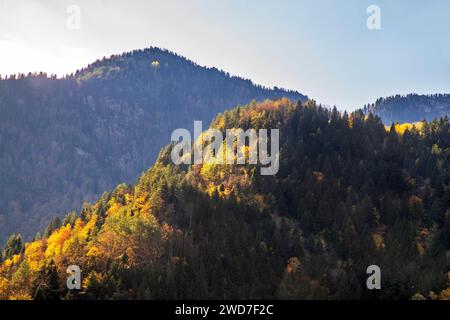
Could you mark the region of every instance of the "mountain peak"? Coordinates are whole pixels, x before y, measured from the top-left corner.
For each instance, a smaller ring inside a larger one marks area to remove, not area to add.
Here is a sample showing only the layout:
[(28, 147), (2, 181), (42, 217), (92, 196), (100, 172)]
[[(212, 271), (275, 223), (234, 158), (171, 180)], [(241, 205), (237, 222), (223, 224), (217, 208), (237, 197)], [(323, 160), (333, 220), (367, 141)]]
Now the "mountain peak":
[(21, 77), (0, 82), (0, 119), (1, 137), (9, 137), (0, 141), (0, 148), (3, 152), (0, 161), (0, 205), (5, 209), (0, 212), (0, 227), (0, 243), (12, 230), (22, 233), (27, 239), (39, 229), (51, 216), (60, 216), (70, 210), (78, 210), (83, 201), (92, 201), (104, 191), (121, 182), (132, 183), (144, 169), (153, 163), (161, 147), (169, 142), (172, 131), (190, 125), (197, 119), (209, 124), (218, 113), (240, 104), (245, 104), (253, 100), (259, 101), (286, 97), (292, 100), (307, 100), (306, 96), (294, 91), (275, 88), (271, 89), (256, 85), (249, 80), (232, 76), (215, 68), (202, 67), (195, 63), (170, 51), (152, 47), (141, 50), (136, 50), (98, 60), (71, 76), (62, 79), (32, 76), (22, 81)]
[[(212, 77), (215, 82), (228, 81), (234, 82), (236, 86), (243, 85), (252, 86), (266, 90), (272, 90), (277, 93), (278, 98), (285, 96), (292, 99), (306, 101), (308, 97), (294, 90), (287, 90), (276, 86), (272, 88), (259, 85), (254, 83), (249, 79), (240, 77), (214, 67), (210, 67), (202, 66), (189, 59), (169, 50), (156, 47), (150, 47), (148, 48), (135, 50), (102, 58), (90, 64), (85, 68), (76, 71), (74, 78), (81, 82), (91, 79), (120, 79), (124, 80), (129, 79), (133, 81), (160, 78), (168, 75), (180, 77), (185, 77), (184, 73), (191, 72), (199, 77)], [(138, 76), (138, 79), (132, 78), (134, 76)]]

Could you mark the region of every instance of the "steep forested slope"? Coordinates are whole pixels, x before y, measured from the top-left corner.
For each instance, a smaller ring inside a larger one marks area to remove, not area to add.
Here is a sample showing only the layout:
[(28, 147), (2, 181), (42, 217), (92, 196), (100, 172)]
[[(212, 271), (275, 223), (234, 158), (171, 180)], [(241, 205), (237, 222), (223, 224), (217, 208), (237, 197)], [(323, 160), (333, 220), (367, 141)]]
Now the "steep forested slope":
[(193, 120), (203, 120), (207, 126), (216, 114), (237, 104), (268, 98), (286, 97), (305, 100), (305, 96), (295, 92), (278, 89), (267, 89), (240, 78), (234, 77), (213, 68), (205, 68), (172, 53), (155, 48), (151, 48), (105, 58), (63, 79), (58, 79), (41, 74), (18, 75), (0, 81), (0, 244), (10, 232), (20, 232), (27, 238), (41, 228), (53, 216), (64, 214), (67, 210), (78, 209), (84, 200), (92, 201), (103, 192), (122, 182), (132, 183), (155, 160), (160, 148), (169, 142), (171, 132), (176, 128), (192, 126)]
[[(350, 115), (323, 108), (310, 101), (304, 104), (294, 104), (284, 99), (234, 109), (218, 116), (211, 126), (224, 132), (228, 128), (280, 128), (280, 170), (276, 176), (260, 176), (259, 165), (228, 165), (208, 164), (175, 166), (170, 157), (172, 145), (163, 149), (155, 165), (140, 177), (136, 185), (120, 185), (91, 205), (85, 205), (79, 215), (68, 214), (62, 223), (51, 222), (45, 234), (24, 245), (18, 237), (12, 236), (3, 253), (4, 260), (0, 267), (0, 298), (152, 298), (285, 298), (347, 299), (370, 298), (385, 299), (434, 298), (450, 298), (450, 288), (446, 289), (450, 254), (450, 126), (447, 120), (437, 120), (398, 134), (394, 127), (386, 131), (379, 118), (358, 111)], [(83, 272), (82, 290), (68, 292), (65, 286), (66, 267), (73, 264), (80, 266)], [(382, 273), (382, 290), (369, 291), (366, 287), (366, 267), (373, 264), (379, 265)]]

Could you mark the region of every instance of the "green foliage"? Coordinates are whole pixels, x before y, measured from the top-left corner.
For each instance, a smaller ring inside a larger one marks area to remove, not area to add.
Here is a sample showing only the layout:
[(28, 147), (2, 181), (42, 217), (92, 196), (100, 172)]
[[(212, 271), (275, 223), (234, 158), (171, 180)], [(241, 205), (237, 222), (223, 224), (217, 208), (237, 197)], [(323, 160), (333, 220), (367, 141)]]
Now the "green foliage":
[(16, 234), (18, 235), (11, 235), (8, 239), (1, 255), (1, 257), (0, 261), (8, 259), (16, 255), (21, 253), (23, 248), (22, 238), (20, 234)]

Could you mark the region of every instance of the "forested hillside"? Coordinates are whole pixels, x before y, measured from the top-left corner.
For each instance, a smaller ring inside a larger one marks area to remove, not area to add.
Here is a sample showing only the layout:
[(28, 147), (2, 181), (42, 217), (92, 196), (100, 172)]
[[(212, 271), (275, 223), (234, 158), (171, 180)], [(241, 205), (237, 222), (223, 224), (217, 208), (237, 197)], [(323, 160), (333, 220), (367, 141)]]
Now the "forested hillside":
[(19, 232), (28, 239), (45, 225), (51, 217), (64, 215), (69, 210), (79, 210), (83, 201), (93, 201), (105, 191), (122, 182), (133, 183), (140, 174), (153, 163), (160, 149), (170, 141), (170, 134), (175, 128), (192, 126), (193, 120), (202, 120), (207, 126), (218, 113), (233, 106), (256, 100), (286, 97), (305, 100), (305, 96), (295, 92), (278, 89), (269, 89), (254, 85), (251, 81), (231, 76), (214, 68), (205, 68), (173, 53), (155, 48), (151, 48), (114, 56), (100, 60), (77, 72), (62, 79), (41, 74), (16, 75), (0, 81), (0, 244), (4, 244), (7, 235), (13, 232)]
[(370, 104), (365, 107), (366, 111), (374, 114), (380, 117), (385, 124), (390, 125), (397, 122), (401, 123), (408, 122), (416, 122), (424, 120), (428, 120), (429, 121), (450, 115), (450, 95), (446, 94), (424, 95), (410, 94), (405, 96), (399, 95), (378, 99), (374, 104)]
[[(45, 299), (56, 298), (79, 299), (110, 298), (165, 299), (169, 298), (208, 299), (274, 298), (291, 299), (411, 299), (450, 299), (449, 267), (450, 251), (450, 125), (447, 120), (437, 120), (397, 132), (394, 127), (387, 131), (379, 118), (359, 112), (348, 114), (323, 108), (312, 101), (296, 104), (284, 99), (239, 107), (218, 116), (211, 126), (224, 132), (228, 128), (280, 128), (280, 170), (276, 176), (261, 176), (257, 165), (224, 165), (212, 164), (175, 166), (170, 159), (171, 145), (164, 148), (154, 166), (142, 175), (134, 186), (122, 184), (76, 214), (68, 214), (62, 222), (52, 221), (44, 234), (38, 235), (33, 242), (23, 243), (20, 237), (12, 236), (3, 252), (3, 261), (0, 266), (0, 299), (27, 298)], [(75, 264), (82, 268), (82, 290), (68, 292), (66, 286), (66, 267)], [(382, 273), (382, 290), (369, 291), (366, 287), (366, 267), (373, 264), (379, 265)]]

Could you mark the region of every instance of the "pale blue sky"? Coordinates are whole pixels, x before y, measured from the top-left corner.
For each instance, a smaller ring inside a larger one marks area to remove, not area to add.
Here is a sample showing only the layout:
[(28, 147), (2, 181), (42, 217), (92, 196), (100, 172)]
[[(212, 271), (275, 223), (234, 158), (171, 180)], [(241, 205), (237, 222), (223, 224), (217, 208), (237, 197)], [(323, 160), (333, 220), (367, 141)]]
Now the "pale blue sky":
[[(214, 66), (236, 75), (243, 76), (263, 85), (284, 87), (297, 90), (323, 103), (351, 110), (379, 97), (393, 94), (450, 92), (450, 1), (446, 0), (280, 0), (276, 1), (254, 0), (171, 0), (160, 1), (142, 0), (0, 0), (0, 75), (40, 70), (61, 75), (75, 70), (101, 57), (133, 49), (154, 46), (164, 47), (192, 59), (201, 65)], [(373, 4), (381, 8), (381, 30), (371, 31), (366, 27), (367, 7)], [(78, 5), (81, 10), (80, 30), (68, 30), (66, 9), (71, 5)]]

